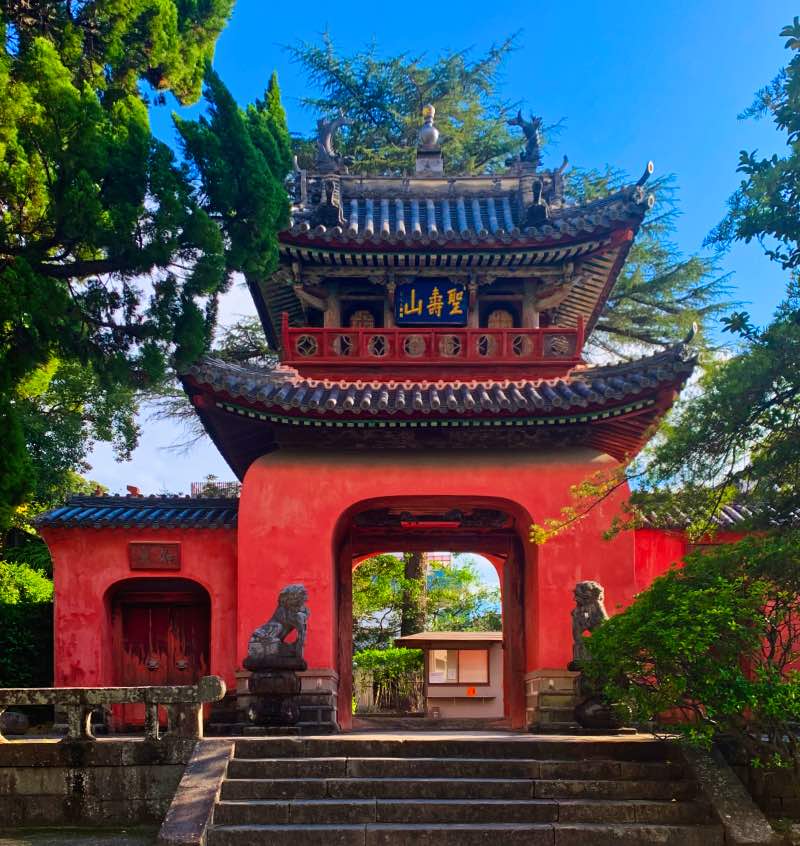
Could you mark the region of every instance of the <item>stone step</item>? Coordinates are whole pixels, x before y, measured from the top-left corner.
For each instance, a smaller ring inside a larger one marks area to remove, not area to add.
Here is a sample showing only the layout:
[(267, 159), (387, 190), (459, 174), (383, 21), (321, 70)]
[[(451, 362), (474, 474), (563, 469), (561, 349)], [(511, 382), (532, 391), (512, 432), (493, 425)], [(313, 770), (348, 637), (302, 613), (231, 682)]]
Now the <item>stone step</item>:
[(683, 777), (684, 769), (680, 764), (667, 762), (639, 762), (591, 760), (587, 761), (552, 761), (531, 759), (457, 758), (342, 758), (297, 758), (233, 759), (228, 766), (228, 777), (238, 779), (267, 779), (345, 777), (357, 778), (402, 777), (458, 777), (572, 779), (620, 779), (673, 780)]
[(694, 799), (697, 792), (696, 785), (692, 781), (622, 780), (597, 780), (559, 779), (557, 780), (539, 780), (532, 782), (534, 788), (533, 797), (545, 799), (580, 799), (661, 800), (665, 801)]
[(717, 825), (675, 826), (636, 824), (631, 825), (573, 824), (559, 824), (553, 826), (555, 835), (554, 846), (624, 846), (624, 844), (639, 844), (656, 843), (662, 846), (724, 846), (724, 835), (722, 827)]
[(536, 798), (533, 794), (534, 781), (526, 779), (430, 779), (410, 779), (373, 778), (369, 779), (332, 778), (322, 779), (225, 779), (220, 793), (223, 799), (241, 799), (362, 798), (366, 799), (385, 798), (453, 798), (476, 799), (491, 798), (524, 799)]
[(578, 760), (595, 759), (637, 761), (664, 761), (675, 754), (668, 744), (648, 738), (600, 738), (592, 737), (553, 739), (522, 735), (512, 738), (442, 738), (433, 734), (428, 738), (409, 738), (305, 737), (286, 737), (241, 739), (237, 740), (235, 758), (360, 757), (382, 757), (511, 758), (558, 760)]
[(336, 824), (426, 822), (523, 823), (544, 822), (599, 823), (701, 824), (709, 822), (709, 807), (703, 803), (683, 802), (576, 800), (480, 800), (468, 799), (446, 800), (392, 799), (323, 799), (283, 801), (272, 800), (250, 801), (222, 801), (215, 807), (214, 820), (216, 825)]
[(315, 825), (262, 825), (214, 826), (209, 830), (208, 846), (263, 846), (266, 842), (273, 846), (498, 846), (524, 846), (613, 846), (654, 843), (663, 846), (723, 846), (723, 832), (720, 826), (693, 826), (549, 824), (500, 823), (479, 825), (459, 824), (421, 824)]
[(382, 824), (360, 825), (256, 826), (214, 826), (209, 830), (208, 846), (262, 846), (267, 843), (271, 846), (495, 846), (499, 843), (510, 846), (553, 846), (553, 831), (551, 825), (513, 824), (462, 825), (444, 824), (400, 825)]
[(496, 799), (599, 799), (680, 800), (694, 798), (697, 787), (690, 781), (604, 779), (598, 780), (558, 779), (476, 778), (345, 778), (250, 779), (225, 779), (221, 791), (222, 799), (255, 799), (387, 798)]
[(668, 825), (711, 824), (711, 809), (707, 802), (698, 800), (672, 801), (642, 800), (576, 799), (555, 799), (558, 809), (558, 822), (565, 823), (598, 824), (603, 823), (640, 823)]

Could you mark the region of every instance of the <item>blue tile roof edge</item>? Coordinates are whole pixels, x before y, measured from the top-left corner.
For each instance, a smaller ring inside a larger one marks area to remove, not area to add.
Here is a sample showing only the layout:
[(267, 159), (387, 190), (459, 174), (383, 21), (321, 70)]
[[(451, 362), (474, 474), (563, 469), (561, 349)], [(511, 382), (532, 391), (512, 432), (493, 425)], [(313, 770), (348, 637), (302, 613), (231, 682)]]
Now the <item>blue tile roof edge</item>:
[(75, 496), (65, 503), (39, 516), (35, 522), (38, 527), (88, 528), (236, 528), (238, 515), (238, 498), (203, 498), (164, 496), (131, 496)]

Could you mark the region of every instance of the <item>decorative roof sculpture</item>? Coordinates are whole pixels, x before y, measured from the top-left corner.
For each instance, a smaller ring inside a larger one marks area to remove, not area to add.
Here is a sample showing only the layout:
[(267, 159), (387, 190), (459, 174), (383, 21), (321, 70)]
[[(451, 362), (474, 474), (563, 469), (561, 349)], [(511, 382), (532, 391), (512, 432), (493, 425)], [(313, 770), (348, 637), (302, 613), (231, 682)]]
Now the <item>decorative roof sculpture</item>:
[(349, 126), (350, 122), (340, 110), (339, 116), (331, 119), (321, 117), (317, 122), (316, 169), (321, 173), (341, 172), (347, 173), (347, 166), (353, 163), (352, 157), (342, 157), (336, 154), (333, 144), (333, 138), (336, 132), (344, 126)]
[(520, 109), (516, 116), (507, 121), (508, 126), (516, 126), (521, 128), (526, 142), (525, 150), (515, 159), (511, 159), (506, 162), (507, 166), (519, 162), (525, 163), (535, 170), (541, 165), (541, 149), (542, 137), (541, 133), (542, 117), (531, 115), (529, 121), (524, 119)]

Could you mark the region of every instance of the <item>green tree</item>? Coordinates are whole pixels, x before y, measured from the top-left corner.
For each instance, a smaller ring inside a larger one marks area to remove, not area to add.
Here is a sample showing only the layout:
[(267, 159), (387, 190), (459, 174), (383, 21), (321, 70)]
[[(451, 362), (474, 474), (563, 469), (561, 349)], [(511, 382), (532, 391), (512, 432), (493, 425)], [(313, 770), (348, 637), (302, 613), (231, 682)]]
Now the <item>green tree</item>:
[(49, 578), (27, 563), (0, 560), (0, 687), (31, 687), (52, 685), (52, 609), (53, 585)]
[(768, 326), (755, 327), (747, 313), (739, 310), (723, 321), (724, 327), (738, 342), (730, 354), (708, 364), (695, 397), (682, 404), (662, 431), (641, 471), (646, 490), (656, 491), (666, 509), (677, 497), (680, 507), (692, 516), (697, 532), (708, 530), (711, 518), (729, 501), (745, 496), (753, 512), (751, 525), (766, 529), (794, 524), (799, 503), (798, 484), (800, 477), (800, 285), (794, 269), (798, 243), (788, 221), (793, 215), (800, 220), (800, 201), (791, 186), (790, 175), (800, 171), (800, 148), (795, 130), (800, 126), (800, 25), (797, 20), (782, 31), (794, 56), (769, 88), (761, 92), (750, 114), (771, 115), (777, 127), (786, 133), (786, 154), (758, 160), (753, 153), (742, 153), (740, 169), (746, 177), (729, 202), (728, 214), (712, 236), (713, 240), (724, 247), (736, 240), (759, 240), (770, 258), (788, 269), (786, 293)]
[(485, 586), (472, 562), (456, 558), (452, 563), (436, 562), (425, 572), (409, 575), (408, 554), (402, 557), (384, 554), (366, 560), (357, 567), (353, 576), (353, 636), (355, 651), (373, 648), (388, 648), (403, 629), (403, 620), (413, 621), (415, 625), (407, 625), (404, 634), (425, 630), (501, 630), (499, 591)]
[[(342, 130), (336, 151), (354, 157), (353, 172), (369, 174), (401, 174), (413, 170), (422, 107), (431, 102), (437, 109), (436, 120), (450, 173), (474, 173), (501, 167), (506, 157), (519, 150), (520, 141), (511, 134), (506, 123), (511, 107), (497, 98), (498, 74), (504, 59), (515, 46), (513, 37), (491, 48), (485, 55), (473, 60), (467, 51), (448, 51), (435, 58), (405, 53), (383, 59), (375, 46), (346, 57), (337, 52), (330, 37), (326, 33), (321, 44), (302, 43), (288, 48), (295, 61), (301, 65), (317, 93), (303, 98), (302, 103), (317, 113), (327, 116), (342, 111), (351, 123)], [(313, 162), (314, 139), (309, 138), (296, 141), (296, 150), (305, 166)]]
[(764, 764), (796, 763), (800, 749), (800, 677), (793, 667), (800, 657), (800, 539), (797, 531), (748, 538), (736, 544), (719, 546), (689, 556), (685, 565), (657, 579), (631, 606), (599, 627), (586, 641), (590, 657), (583, 670), (635, 724), (654, 724), (659, 731), (682, 734), (690, 740), (707, 745), (722, 733), (736, 738), (754, 759)]
[(735, 241), (749, 242), (755, 239), (763, 246), (767, 255), (785, 268), (794, 269), (800, 265), (800, 18), (795, 17), (791, 25), (785, 27), (779, 35), (786, 38), (785, 47), (795, 52), (786, 67), (779, 72), (772, 82), (757, 93), (754, 103), (743, 113), (743, 117), (771, 119), (778, 130), (786, 134), (786, 149), (783, 155), (760, 157), (756, 151), (741, 151), (738, 170), (743, 176), (742, 182), (729, 201), (727, 215), (708, 239), (710, 244), (727, 247)]
[(796, 225), (800, 212), (792, 181), (800, 166), (796, 129), (800, 124), (800, 26), (797, 19), (783, 33), (794, 56), (770, 87), (761, 92), (752, 113), (769, 114), (787, 138), (786, 155), (762, 159), (742, 153), (740, 168), (745, 176), (712, 240), (724, 246), (736, 240), (760, 240), (768, 256), (788, 270), (787, 293), (767, 327), (756, 327), (746, 312), (736, 312), (725, 321), (725, 329), (736, 337), (737, 347), (708, 366), (696, 391), (674, 413), (637, 470), (643, 486), (636, 499), (657, 519), (688, 518), (692, 536), (714, 534), (714, 519), (725, 505), (737, 501), (756, 534), (734, 543), (723, 544), (705, 554), (688, 556), (686, 565), (659, 579), (626, 610), (599, 628), (588, 641), (592, 659), (586, 670), (612, 699), (629, 707), (637, 720), (660, 719), (672, 709), (690, 718), (676, 729), (706, 743), (719, 732), (733, 733), (753, 757), (767, 763), (800, 761), (800, 677), (794, 667), (800, 655), (800, 535), (797, 518), (800, 501), (800, 288), (796, 274), (798, 247)]
[(199, 205), (185, 168), (178, 164), (169, 148), (151, 136), (145, 88), (174, 93), (183, 103), (195, 100), (216, 39), (231, 10), (232, 0), (210, 0), (201, 4), (156, 0), (76, 2), (40, 2), (0, 4), (0, 198), (0, 417), (3, 421), (4, 448), (0, 461), (0, 523), (9, 523), (11, 507), (30, 495), (31, 459), (27, 456), (22, 385), (38, 369), (74, 364), (91, 372), (94, 394), (103, 393), (110, 404), (118, 390), (143, 388), (161, 378), (173, 354), (179, 362), (195, 357), (207, 345), (217, 293), (226, 285), (222, 234)]
[[(44, 478), (65, 471), (50, 493), (61, 491), (70, 472), (79, 471), (94, 438), (110, 440), (125, 459), (137, 438), (134, 414), (143, 393), (160, 390), (173, 368), (194, 361), (211, 344), (219, 295), (229, 284), (231, 271), (269, 273), (276, 261), (275, 232), (285, 223), (287, 202), (282, 182), (290, 167), (290, 145), (276, 77), (272, 79), (263, 100), (241, 111), (209, 66), (215, 42), (230, 13), (233, 0), (205, 0), (201, 3), (154, 0), (77, 2), (34, 2), (0, 4), (0, 23), (5, 37), (0, 53), (0, 325), (0, 417), (3, 421), (4, 449), (0, 459), (0, 528), (12, 521), (14, 507), (37, 496)], [(151, 134), (147, 107), (171, 91), (183, 104), (197, 101), (204, 75), (210, 120), (176, 121), (184, 144), (184, 162)], [(40, 453), (68, 443), (56, 463), (46, 463)], [(46, 390), (29, 391), (30, 382), (50, 381)]]

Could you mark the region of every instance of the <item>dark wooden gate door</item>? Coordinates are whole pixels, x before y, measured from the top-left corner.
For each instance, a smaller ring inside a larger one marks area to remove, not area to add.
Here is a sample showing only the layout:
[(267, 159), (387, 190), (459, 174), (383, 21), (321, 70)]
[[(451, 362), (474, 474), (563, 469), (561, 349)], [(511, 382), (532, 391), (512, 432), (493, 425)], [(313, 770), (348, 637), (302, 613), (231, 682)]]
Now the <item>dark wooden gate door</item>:
[[(191, 593), (146, 593), (130, 590), (118, 595), (114, 604), (114, 618), (116, 671), (116, 684), (123, 686), (192, 684), (208, 673), (210, 621), (209, 604)], [(124, 725), (142, 725), (144, 712), (141, 705), (123, 706), (118, 716)]]

